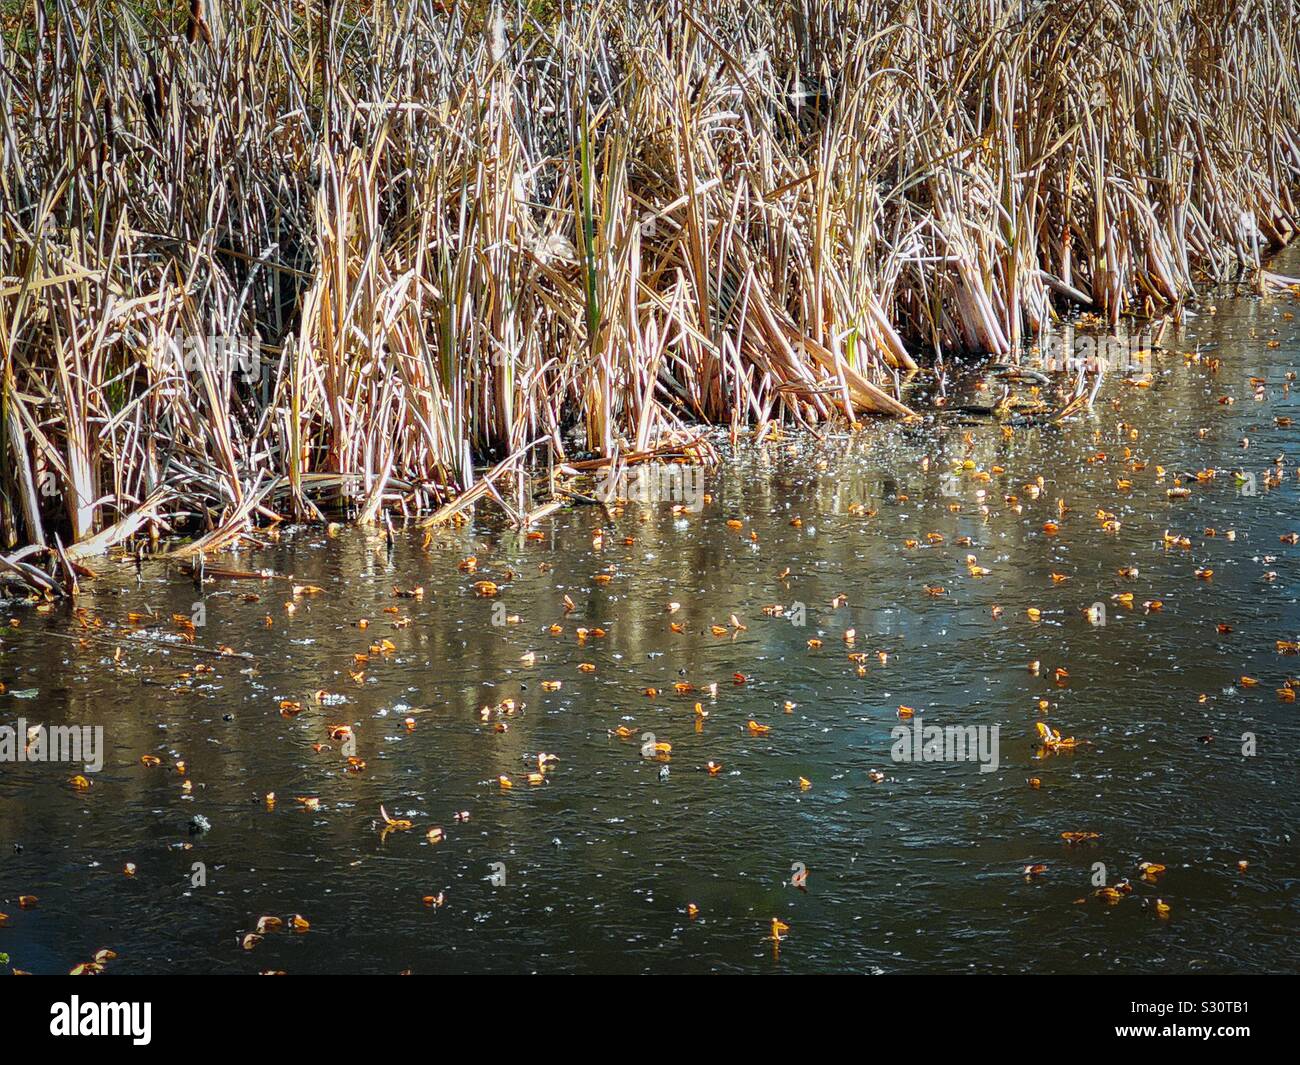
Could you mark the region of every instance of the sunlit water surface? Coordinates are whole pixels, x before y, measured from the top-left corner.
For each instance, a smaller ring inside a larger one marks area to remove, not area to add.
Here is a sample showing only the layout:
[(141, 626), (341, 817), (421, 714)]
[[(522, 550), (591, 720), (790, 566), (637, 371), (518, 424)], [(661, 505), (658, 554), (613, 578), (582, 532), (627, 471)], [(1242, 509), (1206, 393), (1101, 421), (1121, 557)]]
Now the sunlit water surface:
[[(419, 529), (399, 527), (390, 557), (381, 534), (293, 526), (268, 548), (212, 559), (208, 564), (293, 574), (293, 581), (213, 583), (195, 643), (253, 653), (253, 662), (149, 644), (127, 613), (192, 614), (197, 590), (173, 566), (105, 562), (80, 599), (105, 625), (87, 647), (68, 611), (2, 607), (0, 722), (103, 725), (106, 763), (85, 792), (67, 784), (78, 766), (0, 765), (0, 950), (21, 970), (60, 973), (108, 946), (110, 972), (869, 971), (1073, 972), (1294, 971), (1300, 961), (1299, 712), (1276, 692), (1300, 667), (1274, 641), (1297, 639), (1300, 548), (1279, 538), (1297, 529), (1297, 430), (1274, 422), (1300, 413), (1284, 383), (1300, 352), (1294, 299), (1223, 298), (1164, 342), (1222, 360), (1219, 370), (1164, 354), (1148, 390), (1109, 380), (1093, 412), (1062, 427), (1003, 430), (945, 415), (924, 430), (879, 423), (856, 435), (742, 446), (705, 479), (712, 501), (697, 515), (631, 503), (614, 521), (587, 505), (548, 518), (532, 543), (483, 508), (469, 527), (439, 532), (426, 550)], [(975, 762), (903, 764), (890, 759), (900, 703), (934, 724), (1000, 726), (1000, 767), (983, 774)], [(309, 932), (275, 931), (246, 951), (240, 942), (262, 915), (307, 917)], [(1039, 719), (1089, 745), (1044, 757), (1036, 748)], [(327, 725), (351, 724), (364, 771), (352, 774)], [(1167, 498), (1176, 473), (1218, 470), (1185, 501)], [(1134, 890), (1113, 906), (1094, 896), (1098, 862), (1107, 884), (1128, 877)], [(668, 771), (639, 753), (644, 732), (673, 745)], [(372, 658), (358, 684), (354, 655), (387, 638), (396, 650)], [(483, 723), (477, 711), (508, 698), (523, 709)], [(537, 787), (527, 777), (541, 751), (559, 758)], [(804, 627), (762, 609), (805, 604)], [(414, 829), (381, 834), (379, 805)], [(673, 692), (676, 681), (718, 685), (717, 694)], [(321, 587), (287, 612), (293, 582)], [(1168, 867), (1154, 884), (1139, 878), (1143, 860)], [(1100, 832), (1100, 841), (1069, 846), (1064, 831)], [(769, 936), (773, 916), (790, 925), (778, 952)], [(1265, 486), (1263, 472), (1283, 455), (1282, 484)], [(1190, 537), (1190, 549), (1163, 547), (1165, 530)], [(1235, 469), (1255, 473), (1257, 493), (1243, 494)], [(808, 869), (806, 892), (789, 884), (795, 862)], [(478, 579), (501, 585), (497, 599), (475, 594)], [(1084, 616), (1091, 603), (1106, 605), (1106, 625)], [(1118, 532), (1102, 529), (1098, 507), (1120, 520)], [(318, 706), (322, 688), (347, 701)], [(579, 644), (579, 627), (607, 633)], [(968, 553), (990, 574), (970, 576)], [(422, 585), (422, 600), (393, 596)], [(305, 707), (286, 719), (282, 699)], [(191, 835), (194, 814), (212, 829)]]

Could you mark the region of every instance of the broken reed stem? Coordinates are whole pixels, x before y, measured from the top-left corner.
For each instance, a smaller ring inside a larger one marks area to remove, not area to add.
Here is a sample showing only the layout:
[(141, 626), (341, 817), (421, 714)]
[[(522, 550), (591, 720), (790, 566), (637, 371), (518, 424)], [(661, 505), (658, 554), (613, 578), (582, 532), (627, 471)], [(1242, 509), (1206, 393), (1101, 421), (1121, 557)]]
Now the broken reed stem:
[[(1201, 280), (1253, 277), (1264, 285), (1260, 257), (1296, 232), (1300, 146), (1298, 14), (1291, 0), (1114, 0), (1056, 5), (1000, 0), (570, 2), (205, 0), (176, 15), (121, 1), (0, 0), (0, 548), (65, 540), (72, 558), (203, 515), (193, 552), (227, 543), (253, 522), (277, 515), (265, 486), (276, 485), (292, 517), (320, 517), (319, 503), (342, 502), (367, 522), (390, 510), (454, 517), (482, 462), (519, 477), (525, 441), (544, 442), (532, 459), (556, 465), (678, 450), (707, 461), (695, 427), (856, 422), (863, 414), (909, 415), (897, 386), (920, 354), (1013, 353), (1067, 310), (1084, 309), (1114, 324), (1123, 313), (1180, 308)], [(525, 521), (534, 502), (500, 495), (489, 479), (482, 491)]]

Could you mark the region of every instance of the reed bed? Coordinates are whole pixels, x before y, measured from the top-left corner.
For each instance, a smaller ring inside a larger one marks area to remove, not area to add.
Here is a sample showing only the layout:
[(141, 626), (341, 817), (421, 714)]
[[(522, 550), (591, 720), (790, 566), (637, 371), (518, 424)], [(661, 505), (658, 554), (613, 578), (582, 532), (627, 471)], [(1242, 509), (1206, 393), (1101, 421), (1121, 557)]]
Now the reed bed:
[(0, 543), (30, 583), (119, 543), (189, 530), (214, 549), (260, 521), (316, 517), (341, 504), (360, 522), (454, 506), (493, 467), (482, 493), (524, 524), (563, 470), (661, 453), (706, 458), (702, 424), (745, 430), (909, 415), (900, 386), (920, 362), (979, 352), (1012, 359), (1064, 313), (1083, 310), (1107, 320), (1181, 306), (1204, 279), (1261, 278), (1261, 257), (1295, 233), (1300, 155), (1300, 50), (1291, 0), (1095, 0), (1050, 5), (1009, 0), (542, 2), (195, 0), (190, 4), (0, 0)]

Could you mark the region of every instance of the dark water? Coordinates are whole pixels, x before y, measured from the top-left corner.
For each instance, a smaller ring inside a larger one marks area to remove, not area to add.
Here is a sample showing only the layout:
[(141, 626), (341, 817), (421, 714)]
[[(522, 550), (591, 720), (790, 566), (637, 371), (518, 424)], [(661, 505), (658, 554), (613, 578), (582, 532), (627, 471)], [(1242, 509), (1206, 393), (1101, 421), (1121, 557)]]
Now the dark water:
[[(399, 529), (390, 559), (379, 535), (294, 527), (268, 548), (210, 560), (210, 565), (268, 569), (323, 588), (288, 614), (289, 582), (217, 582), (207, 591), (196, 644), (252, 652), (254, 663), (145, 641), (128, 611), (192, 614), (196, 588), (173, 568), (107, 563), (80, 600), (104, 625), (86, 647), (74, 618), (10, 603), (0, 644), (0, 722), (103, 725), (106, 763), (86, 792), (68, 786), (77, 766), (0, 765), (0, 947), (21, 970), (59, 973), (108, 946), (110, 972), (865, 971), (1085, 972), (1294, 971), (1300, 966), (1299, 709), (1275, 692), (1300, 666), (1274, 643), (1297, 638), (1300, 548), (1278, 538), (1299, 527), (1296, 429), (1274, 423), (1300, 413), (1284, 382), (1300, 350), (1292, 298), (1224, 299), (1164, 342), (1222, 360), (1217, 372), (1171, 353), (1157, 358), (1150, 389), (1108, 381), (1093, 412), (1060, 428), (963, 427), (948, 415), (934, 431), (879, 424), (858, 435), (748, 445), (705, 478), (712, 500), (697, 517), (633, 503), (612, 523), (598, 507), (579, 507), (547, 520), (533, 543), (486, 514), (422, 547), (421, 531)], [(902, 703), (937, 725), (1000, 725), (1000, 768), (984, 774), (974, 762), (895, 764), (889, 736)], [(262, 914), (307, 917), (309, 932), (274, 931), (248, 952), (240, 944)], [(1040, 757), (1034, 726), (1040, 720), (1091, 745)], [(365, 770), (352, 774), (326, 726), (350, 723)], [(673, 744), (668, 777), (639, 751), (643, 731)], [(1113, 906), (1092, 895), (1097, 862), (1109, 884), (1128, 877), (1134, 890)], [(498, 733), (477, 709), (510, 698), (526, 705)], [(1178, 472), (1219, 471), (1182, 501), (1167, 498)], [(353, 655), (386, 638), (396, 650), (373, 658), (357, 684)], [(806, 626), (762, 613), (775, 604), (806, 604)], [(559, 757), (540, 787), (526, 781), (539, 751)], [(377, 832), (380, 803), (414, 830)], [(866, 660), (860, 674), (840, 637), (851, 626)], [(676, 681), (718, 685), (717, 695), (673, 693)], [(791, 926), (778, 954), (769, 938), (774, 915)], [(1138, 878), (1142, 860), (1168, 867), (1153, 885)], [(1099, 841), (1068, 846), (1062, 831), (1100, 832)], [(789, 885), (793, 862), (809, 870), (806, 893)], [(1257, 493), (1243, 494), (1232, 470), (1254, 472)], [(1286, 460), (1278, 487), (1262, 477), (1277, 455)], [(1190, 549), (1163, 547), (1166, 529), (1190, 537)], [(500, 583), (497, 599), (475, 595), (476, 579)], [(1094, 626), (1082, 611), (1104, 602), (1107, 624)], [(342, 705), (317, 706), (319, 688), (346, 697)], [(205, 835), (186, 832), (195, 813), (212, 823)], [(1118, 531), (1102, 530), (1098, 507), (1118, 517)], [(715, 637), (732, 613), (748, 628)], [(494, 626), (496, 603), (521, 620)], [(281, 699), (304, 704), (297, 717), (281, 716)], [(607, 631), (580, 645), (578, 627)], [(991, 572), (972, 578), (967, 553)], [(419, 585), (424, 599), (393, 597)]]

